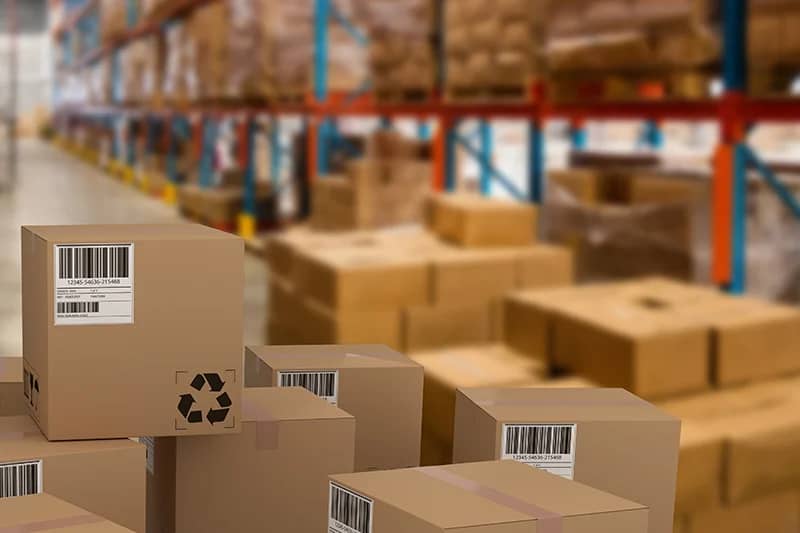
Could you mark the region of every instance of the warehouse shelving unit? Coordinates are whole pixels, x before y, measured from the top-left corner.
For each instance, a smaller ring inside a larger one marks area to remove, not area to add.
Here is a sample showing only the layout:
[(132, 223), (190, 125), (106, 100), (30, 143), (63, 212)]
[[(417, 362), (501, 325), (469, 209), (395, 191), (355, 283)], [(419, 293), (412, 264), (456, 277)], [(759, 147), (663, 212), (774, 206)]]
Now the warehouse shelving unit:
[[(315, 0), (314, 40), (314, 90), (302, 104), (271, 104), (257, 107), (223, 108), (199, 105), (187, 110), (134, 110), (111, 107), (98, 110), (82, 106), (61, 108), (58, 114), (69, 119), (86, 118), (112, 124), (119, 120), (152, 120), (171, 125), (160, 129), (169, 147), (168, 166), (172, 180), (164, 199), (175, 202), (174, 139), (191, 137), (200, 147), (200, 182), (207, 183), (209, 158), (214, 144), (215, 121), (223, 117), (235, 117), (238, 125), (240, 162), (245, 170), (244, 211), (239, 221), (239, 232), (246, 237), (254, 236), (258, 223), (255, 207), (254, 135), (260, 126), (258, 118), (266, 118), (272, 156), (269, 176), (276, 185), (286, 150), (280, 143), (281, 118), (290, 115), (302, 115), (308, 146), (308, 178), (313, 181), (328, 172), (331, 151), (345, 147), (335, 123), (341, 117), (381, 117), (383, 127), (391, 126), (393, 118), (418, 119), (420, 138), (432, 137), (434, 165), (433, 186), (436, 190), (454, 190), (456, 183), (456, 150), (460, 146), (480, 163), (480, 190), (487, 195), (495, 182), (519, 199), (542, 203), (545, 189), (544, 124), (555, 117), (569, 122), (574, 149), (586, 147), (585, 121), (590, 120), (634, 119), (647, 122), (642, 142), (656, 150), (664, 143), (659, 126), (664, 120), (715, 121), (720, 125), (721, 141), (713, 159), (713, 280), (731, 292), (740, 293), (745, 289), (745, 187), (748, 168), (756, 168), (792, 212), (800, 216), (800, 203), (745, 143), (749, 125), (758, 122), (794, 122), (800, 120), (800, 99), (752, 99), (746, 95), (747, 66), (746, 49), (747, 0), (723, 0), (723, 70), (725, 91), (721, 98), (695, 101), (655, 100), (580, 103), (550, 103), (544, 84), (532, 84), (526, 101), (471, 104), (445, 100), (438, 91), (429, 101), (418, 103), (379, 103), (373, 100), (366, 85), (355, 94), (330, 94), (327, 84), (328, 22), (332, 19), (344, 26), (354, 39), (366, 47), (369, 39), (334, 8), (330, 0)], [(512, 118), (528, 122), (528, 189), (522, 192), (493, 164), (491, 119)], [(127, 42), (160, 29), (166, 22), (214, 0), (184, 0), (154, 21), (138, 23), (110, 47), (94, 50), (73, 62), (78, 68), (117, 50)], [(72, 12), (53, 37), (68, 44), (70, 33), (81, 29), (81, 21), (92, 13), (97, 0), (65, 0)], [(473, 134), (462, 133), (464, 119), (478, 119), (478, 128)], [(438, 126), (431, 136), (429, 121), (435, 120)], [(139, 135), (151, 128), (136, 128)], [(127, 161), (128, 173), (135, 161)], [(114, 156), (120, 154), (115, 141)]]

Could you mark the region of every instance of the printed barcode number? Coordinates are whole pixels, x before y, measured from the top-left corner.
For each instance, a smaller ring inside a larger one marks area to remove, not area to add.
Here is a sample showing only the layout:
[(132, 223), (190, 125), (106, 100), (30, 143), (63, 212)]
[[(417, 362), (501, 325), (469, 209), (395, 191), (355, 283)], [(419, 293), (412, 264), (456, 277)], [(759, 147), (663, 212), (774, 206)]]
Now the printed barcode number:
[(572, 453), (573, 431), (573, 426), (513, 425), (506, 425), (505, 430), (505, 454), (510, 455), (568, 455)]
[(318, 396), (325, 398), (332, 398), (336, 396), (336, 379), (337, 373), (334, 371), (327, 371), (323, 372), (281, 372), (279, 375), (279, 387), (301, 387), (306, 389)]
[(100, 309), (100, 306), (99, 302), (57, 302), (57, 313), (98, 313)]
[(84, 279), (107, 278), (129, 278), (129, 262), (130, 246), (105, 246), (67, 247), (58, 247), (58, 279)]
[(41, 461), (28, 462), (0, 465), (0, 498), (4, 498), (22, 496), (32, 495), (41, 493)]
[(373, 502), (369, 499), (365, 498), (338, 485), (330, 483), (330, 523), (329, 530), (347, 533), (371, 533), (372, 527), (372, 514)]

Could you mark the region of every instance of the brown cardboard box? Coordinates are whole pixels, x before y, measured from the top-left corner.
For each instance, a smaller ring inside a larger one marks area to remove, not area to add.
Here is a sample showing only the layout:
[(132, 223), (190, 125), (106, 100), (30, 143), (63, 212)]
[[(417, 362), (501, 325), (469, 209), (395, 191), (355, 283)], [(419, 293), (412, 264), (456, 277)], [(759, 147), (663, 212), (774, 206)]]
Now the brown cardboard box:
[(101, 517), (51, 495), (42, 493), (23, 497), (0, 499), (0, 531), (74, 532), (117, 533), (131, 532), (132, 530), (113, 523)]
[(593, 170), (578, 168), (578, 169), (571, 168), (563, 170), (553, 170), (548, 173), (549, 186), (553, 189), (553, 193), (571, 200), (575, 200), (585, 204), (593, 205), (600, 201), (600, 177), (597, 171)]
[(706, 326), (690, 318), (663, 313), (662, 309), (650, 307), (646, 304), (606, 299), (596, 302), (569, 302), (556, 311), (553, 328), (553, 357), (556, 365), (587, 377), (602, 386), (617, 386), (625, 388), (638, 395), (650, 399), (701, 391), (709, 386), (709, 338)]
[[(567, 531), (571, 533), (643, 533), (647, 530), (648, 512), (646, 507), (577, 483), (553, 476), (513, 461), (486, 462), (381, 472), (331, 475), (329, 531), (365, 531), (376, 533), (467, 531), (491, 533), (521, 533), (529, 531)], [(347, 517), (341, 512), (356, 503), (358, 511)]]
[(795, 533), (800, 530), (800, 496), (797, 491), (788, 491), (775, 494), (764, 495), (745, 503), (730, 507), (719, 507), (697, 513), (688, 517), (686, 533), (713, 533), (717, 532), (732, 533), (748, 533), (755, 527), (761, 531), (779, 533)]
[[(0, 469), (11, 475), (22, 470), (38, 479), (36, 489), (26, 493), (46, 492), (139, 533), (143, 533), (145, 529), (145, 447), (128, 439), (60, 442), (48, 442), (29, 416), (0, 417)], [(0, 503), (5, 501), (2, 487), (0, 487)], [(0, 511), (0, 523), (5, 515)], [(25, 467), (19, 463), (31, 466)]]
[(23, 370), (22, 357), (0, 357), (0, 417), (22, 415), (27, 413), (27, 402), (23, 394), (23, 386), (22, 382)]
[(720, 391), (664, 403), (662, 407), (672, 414), (681, 418), (688, 424), (701, 426), (706, 430), (721, 436), (724, 441), (723, 500), (729, 504), (738, 504), (771, 492), (790, 489), (800, 486), (800, 462), (797, 457), (800, 446), (800, 423), (797, 418), (797, 412), (800, 405), (800, 383), (796, 378), (729, 390)]
[(574, 260), (572, 252), (566, 247), (541, 244), (520, 249), (518, 264), (518, 287), (528, 289), (545, 288), (572, 285), (575, 279)]
[(682, 424), (676, 493), (675, 512), (682, 515), (720, 506), (722, 499), (722, 482), (724, 470), (724, 442), (721, 433), (714, 428), (708, 428), (692, 421), (684, 421)]
[(351, 309), (339, 311), (334, 311), (308, 298), (304, 298), (301, 303), (303, 307), (303, 321), (290, 326), (299, 331), (305, 344), (384, 344), (392, 348), (397, 349), (401, 347), (401, 322), (400, 311), (395, 309), (379, 310), (369, 310)]
[[(22, 230), (22, 275), (24, 368), (29, 409), (48, 439), (56, 440), (239, 432), (242, 346), (243, 242), (237, 237), (199, 225), (177, 224), (173, 225), (24, 226)], [(65, 313), (61, 306), (74, 306), (78, 312)]]
[(403, 355), (384, 346), (376, 345), (318, 345), (314, 346), (266, 346), (246, 348), (245, 381), (247, 387), (303, 386), (353, 415), (357, 421), (355, 469), (361, 471), (409, 467), (419, 465), (422, 406), (423, 368)]
[(293, 278), (296, 290), (334, 310), (355, 309), (365, 311), (395, 309), (406, 306), (426, 304), (429, 300), (429, 274), (427, 266), (423, 260), (397, 253), (393, 254), (382, 250), (352, 247), (318, 251), (303, 250), (295, 256)]
[(525, 386), (542, 380), (544, 373), (543, 365), (538, 361), (521, 355), (501, 344), (487, 344), (483, 345), (456, 347), (422, 352), (411, 355), (413, 360), (424, 367), (425, 371), (423, 414), (423, 434), (427, 440), (437, 442), (448, 449), (452, 448), (456, 390), (460, 387), (472, 387), (489, 386), (504, 387)]
[(432, 299), (435, 304), (459, 305), (469, 303), (488, 303), (515, 288), (517, 283), (517, 263), (518, 257), (515, 252), (507, 250), (452, 250), (442, 252), (433, 257), (431, 267), (431, 285)]
[(490, 341), (491, 332), (491, 307), (485, 304), (465, 304), (463, 305), (454, 305), (415, 307), (405, 309), (403, 313), (402, 329), (403, 349), (408, 352), (439, 348), (456, 345), (477, 344)]
[(622, 389), (601, 389), (597, 388), (561, 389), (520, 388), (516, 389), (468, 388), (458, 390), (456, 396), (454, 444), (454, 463), (514, 459), (627, 499), (633, 499), (649, 507), (649, 533), (672, 533), (680, 428), (680, 421)]
[[(163, 491), (153, 496), (164, 501), (155, 532), (198, 533), (233, 531), (243, 533), (264, 531), (266, 521), (270, 530), (309, 532), (322, 530), (326, 521), (326, 477), (332, 473), (352, 472), (356, 423), (352, 416), (299, 388), (260, 388), (244, 390), (242, 434), (229, 436), (200, 436), (156, 439), (153, 450), (156, 458), (163, 454), (165, 460), (153, 471), (151, 487)], [(170, 491), (170, 482), (174, 482), (174, 490)], [(174, 462), (168, 461), (174, 452)]]
[(474, 195), (458, 194), (456, 195), (437, 195), (430, 198), (431, 229), (443, 239), (467, 247), (520, 246), (528, 245), (537, 239), (537, 212), (535, 207), (526, 203), (489, 199)]

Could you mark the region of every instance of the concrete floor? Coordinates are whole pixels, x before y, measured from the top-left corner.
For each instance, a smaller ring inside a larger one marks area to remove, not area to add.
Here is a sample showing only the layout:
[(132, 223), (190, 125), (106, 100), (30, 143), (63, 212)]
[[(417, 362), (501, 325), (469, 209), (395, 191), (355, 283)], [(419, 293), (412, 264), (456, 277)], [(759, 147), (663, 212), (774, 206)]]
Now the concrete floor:
[[(174, 208), (140, 193), (132, 188), (112, 179), (100, 171), (49, 145), (34, 139), (20, 142), (19, 151), (20, 168), (16, 189), (9, 193), (0, 193), (0, 313), (0, 355), (20, 355), (22, 351), (21, 326), (20, 250), (20, 226), (26, 224), (146, 223), (166, 223), (183, 222)], [(266, 283), (267, 275), (264, 261), (247, 253), (245, 260), (245, 311), (244, 344), (263, 344), (267, 292)]]

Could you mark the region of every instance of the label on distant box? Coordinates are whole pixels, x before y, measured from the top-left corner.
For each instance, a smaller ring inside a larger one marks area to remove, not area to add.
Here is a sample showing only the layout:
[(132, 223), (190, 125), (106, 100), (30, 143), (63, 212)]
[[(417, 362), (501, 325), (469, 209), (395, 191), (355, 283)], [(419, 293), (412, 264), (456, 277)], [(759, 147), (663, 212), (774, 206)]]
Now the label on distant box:
[(329, 514), (328, 533), (372, 533), (373, 501), (357, 493), (331, 482), (329, 486)]
[(569, 479), (573, 479), (574, 473), (576, 429), (576, 424), (503, 424), (502, 445), (501, 459), (510, 459), (525, 463), (553, 474)]
[(54, 245), (54, 309), (55, 325), (133, 324), (134, 288), (134, 244), (128, 244), (86, 244)]

